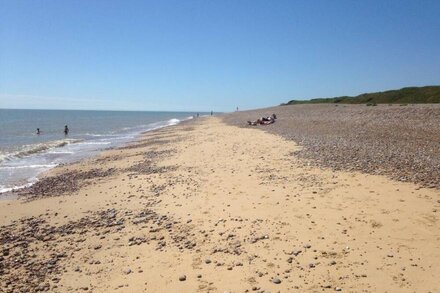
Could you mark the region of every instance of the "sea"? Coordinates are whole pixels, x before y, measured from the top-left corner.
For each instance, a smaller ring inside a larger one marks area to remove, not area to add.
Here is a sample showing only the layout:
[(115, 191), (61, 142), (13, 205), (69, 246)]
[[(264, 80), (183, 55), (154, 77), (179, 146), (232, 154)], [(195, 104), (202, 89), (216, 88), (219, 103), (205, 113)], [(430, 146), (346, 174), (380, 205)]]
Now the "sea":
[[(47, 110), (24, 110), (0, 109), (0, 194), (31, 185), (37, 181), (40, 174), (61, 164), (69, 163), (93, 156), (107, 149), (121, 146), (139, 137), (142, 133), (160, 128), (177, 124), (182, 121), (191, 119), (197, 114), (192, 112), (112, 111)], [(66, 124), (70, 130), (66, 136), (64, 130)], [(40, 128), (40, 134), (37, 134), (36, 128)], [(199, 113), (203, 116), (208, 113)]]

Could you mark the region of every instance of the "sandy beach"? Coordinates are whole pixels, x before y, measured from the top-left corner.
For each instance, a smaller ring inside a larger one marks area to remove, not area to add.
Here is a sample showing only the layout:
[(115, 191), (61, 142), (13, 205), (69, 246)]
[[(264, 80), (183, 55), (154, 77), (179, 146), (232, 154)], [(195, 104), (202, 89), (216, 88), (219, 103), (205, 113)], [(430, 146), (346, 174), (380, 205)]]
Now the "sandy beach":
[[(302, 154), (307, 144), (300, 144), (276, 131), (261, 131), (261, 127), (240, 127), (219, 117), (207, 117), (146, 133), (140, 140), (122, 148), (106, 151), (95, 158), (55, 168), (32, 187), (20, 193), (18, 199), (0, 200), (0, 292), (318, 292), (440, 292), (440, 228), (439, 224), (440, 192), (434, 178), (429, 177), (429, 184), (418, 184), (417, 180), (397, 181), (390, 175), (396, 168), (385, 168), (384, 174), (370, 174), (358, 168), (333, 168), (307, 162)], [(423, 145), (431, 147), (432, 141)]]

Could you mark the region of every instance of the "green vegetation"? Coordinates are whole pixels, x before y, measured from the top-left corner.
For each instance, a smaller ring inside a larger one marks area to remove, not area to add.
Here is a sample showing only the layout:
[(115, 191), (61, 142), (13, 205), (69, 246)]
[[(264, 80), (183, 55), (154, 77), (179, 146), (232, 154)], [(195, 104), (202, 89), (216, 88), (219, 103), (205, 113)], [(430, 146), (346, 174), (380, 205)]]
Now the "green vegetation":
[(329, 98), (320, 98), (308, 100), (293, 100), (281, 105), (306, 104), (324, 103), (349, 104), (366, 104), (369, 106), (374, 106), (377, 104), (402, 104), (400, 105), (419, 103), (440, 103), (440, 86), (426, 86), (424, 87), (408, 87), (397, 90), (392, 90), (381, 92), (371, 93), (367, 93), (352, 97), (353, 96), (345, 96)]

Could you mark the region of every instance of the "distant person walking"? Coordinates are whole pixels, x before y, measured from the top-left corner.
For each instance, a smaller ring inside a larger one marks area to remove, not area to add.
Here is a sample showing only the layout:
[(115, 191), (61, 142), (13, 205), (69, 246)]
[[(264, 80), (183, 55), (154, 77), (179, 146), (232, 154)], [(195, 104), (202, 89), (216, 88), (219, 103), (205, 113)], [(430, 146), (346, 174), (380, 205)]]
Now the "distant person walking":
[(239, 107), (237, 105), (236, 110), (237, 111), (239, 111)]
[(199, 117), (199, 113), (197, 113), (197, 119)]
[(69, 129), (67, 125), (65, 125), (64, 129), (64, 133), (66, 137), (67, 136), (69, 132)]
[(213, 111), (211, 109), (211, 116), (213, 116)]

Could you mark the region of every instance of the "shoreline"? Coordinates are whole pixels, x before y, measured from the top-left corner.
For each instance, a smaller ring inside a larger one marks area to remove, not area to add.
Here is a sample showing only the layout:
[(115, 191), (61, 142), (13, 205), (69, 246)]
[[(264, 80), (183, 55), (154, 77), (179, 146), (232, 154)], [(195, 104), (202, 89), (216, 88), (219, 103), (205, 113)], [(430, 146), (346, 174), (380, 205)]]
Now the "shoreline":
[[(393, 291), (406, 292), (435, 290), (440, 285), (436, 277), (440, 272), (437, 264), (440, 260), (439, 246), (438, 211), (440, 206), (438, 189), (421, 188), (411, 183), (393, 181), (383, 176), (333, 170), (304, 165), (303, 160), (295, 155), (302, 147), (283, 137), (251, 128), (238, 128), (224, 123), (221, 117), (207, 117), (146, 133), (142, 138), (123, 148), (108, 150), (93, 158), (55, 169), (51, 176), (62, 176), (44, 194), (27, 201), (22, 199), (0, 202), (0, 238), (3, 250), (0, 256), (1, 287), (7, 292), (21, 289), (57, 292), (144, 292), (168, 292), (281, 291)], [(65, 185), (67, 178), (76, 178)]]
[[(188, 119), (181, 120), (176, 124), (165, 125), (141, 132), (135, 135), (133, 139), (122, 143), (118, 145), (101, 149), (94, 150), (89, 154), (83, 156), (75, 160), (61, 163), (39, 173), (34, 177), (30, 178), (27, 183), (17, 186), (6, 189), (10, 190), (0, 192), (0, 200), (11, 198), (17, 198), (19, 193), (37, 183), (42, 179), (49, 177), (53, 172), (57, 173), (55, 169), (64, 167), (69, 165), (73, 165), (81, 162), (82, 161), (92, 160), (96, 157), (100, 156), (104, 152), (120, 148), (124, 146), (135, 142), (142, 139), (143, 135), (150, 132), (160, 129), (176, 125), (187, 122), (193, 119), (187, 118)], [(126, 135), (125, 133), (120, 135)], [(45, 154), (42, 151), (41, 154)]]

